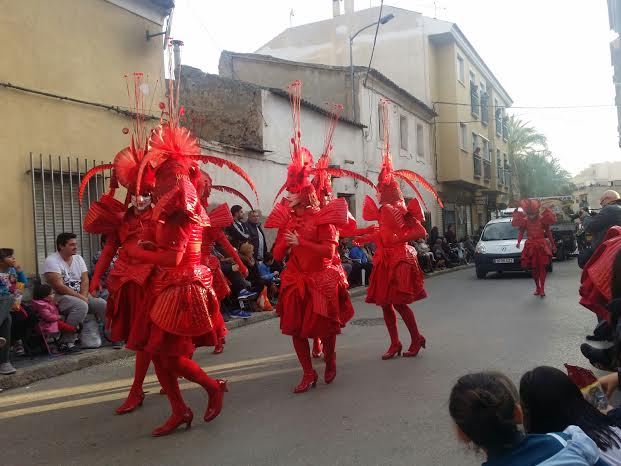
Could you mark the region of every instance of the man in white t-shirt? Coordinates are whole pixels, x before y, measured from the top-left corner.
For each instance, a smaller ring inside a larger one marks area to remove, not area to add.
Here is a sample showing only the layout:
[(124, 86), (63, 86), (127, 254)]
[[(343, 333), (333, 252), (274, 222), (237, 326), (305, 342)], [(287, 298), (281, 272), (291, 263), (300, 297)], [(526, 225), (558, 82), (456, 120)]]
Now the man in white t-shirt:
[[(104, 323), (106, 305), (106, 301), (100, 298), (96, 298), (89, 295), (89, 282), (88, 271), (84, 259), (77, 252), (77, 242), (76, 235), (72, 233), (61, 233), (56, 240), (57, 251), (46, 258), (43, 272), (45, 281), (54, 289), (60, 313), (66, 317), (66, 321), (69, 325), (76, 326), (82, 324), (88, 312), (94, 314), (100, 321)], [(75, 353), (80, 350), (74, 345), (76, 334), (63, 333), (61, 341), (64, 352)]]

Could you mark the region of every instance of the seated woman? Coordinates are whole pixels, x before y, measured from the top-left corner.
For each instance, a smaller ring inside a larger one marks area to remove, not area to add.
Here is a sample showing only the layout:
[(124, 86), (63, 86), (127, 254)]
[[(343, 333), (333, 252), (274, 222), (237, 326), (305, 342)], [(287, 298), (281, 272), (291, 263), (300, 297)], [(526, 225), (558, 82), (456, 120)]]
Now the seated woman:
[(612, 418), (601, 412), (586, 400), (579, 389), (564, 371), (552, 367), (540, 366), (524, 374), (520, 382), (520, 397), (525, 416), (524, 426), (528, 433), (543, 434), (543, 433), (561, 431), (571, 426), (578, 426), (596, 443), (604, 460), (611, 465), (621, 465), (621, 428)]
[(248, 275), (245, 279), (251, 283), (250, 291), (253, 292), (258, 293), (262, 292), (266, 282), (261, 277), (259, 270), (258, 263), (254, 257), (254, 246), (249, 243), (244, 243), (240, 245), (239, 254), (242, 261), (248, 270)]
[(492, 372), (471, 373), (461, 377), (452, 388), (449, 403), (449, 412), (454, 422), (457, 435), (461, 442), (472, 444), (486, 456), (485, 466), (503, 466), (507, 465), (532, 466), (541, 464), (586, 465), (602, 466), (608, 464), (600, 459), (600, 453), (595, 443), (580, 428), (573, 426), (560, 433), (544, 435), (527, 435), (522, 432), (523, 412), (518, 400), (518, 392), (513, 383), (503, 374)]

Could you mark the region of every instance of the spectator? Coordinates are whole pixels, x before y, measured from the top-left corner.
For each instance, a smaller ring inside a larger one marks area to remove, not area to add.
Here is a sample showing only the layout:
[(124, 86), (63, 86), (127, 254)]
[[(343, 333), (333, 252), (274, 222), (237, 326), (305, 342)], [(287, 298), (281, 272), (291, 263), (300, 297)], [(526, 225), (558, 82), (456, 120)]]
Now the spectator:
[(469, 260), (473, 258), (475, 254), (475, 246), (474, 242), (470, 236), (466, 235), (463, 242), (463, 245), (469, 256)]
[(346, 241), (344, 238), (339, 241), (338, 251), (340, 260), (344, 271), (348, 278), (351, 274), (353, 269), (353, 262), (349, 256), (349, 249), (347, 246)]
[(434, 256), (429, 247), (426, 243), (424, 238), (420, 238), (413, 244), (416, 250), (423, 269), (426, 273), (433, 273), (434, 269)]
[(592, 254), (603, 241), (609, 228), (613, 226), (621, 226), (621, 201), (619, 193), (613, 190), (609, 190), (604, 192), (600, 200), (601, 210), (596, 216), (585, 216), (583, 220), (584, 229), (586, 234), (592, 234), (591, 247), (584, 250), (583, 254), (579, 258), (579, 264), (582, 268), (586, 263)]
[(436, 261), (437, 268), (443, 269), (449, 266), (450, 262), (443, 249), (442, 244), (442, 239), (438, 238), (435, 243), (433, 247), (433, 254)]
[(15, 302), (16, 283), (20, 282), (26, 285), (28, 280), (21, 268), (16, 262), (13, 249), (7, 248), (0, 248), (0, 375), (9, 375), (17, 372), (10, 361), (9, 356), (11, 345), (11, 336), (13, 324), (13, 313)]
[[(103, 324), (105, 315), (106, 301), (102, 299), (89, 296), (89, 280), (87, 268), (84, 259), (77, 252), (77, 244), (76, 235), (72, 233), (60, 233), (56, 241), (57, 251), (46, 258), (43, 272), (45, 282), (51, 286), (56, 293), (57, 301), (61, 314), (66, 317), (66, 322), (73, 327), (77, 327), (83, 323), (87, 313), (93, 313)], [(67, 332), (61, 336), (61, 351), (68, 353), (74, 353), (80, 351), (75, 345), (76, 333)]]
[(244, 243), (248, 241), (250, 237), (249, 232), (246, 226), (242, 221), (244, 215), (242, 207), (239, 205), (233, 205), (230, 210), (234, 220), (233, 224), (225, 229), (225, 231), (232, 245), (237, 249)]
[(266, 238), (261, 225), (259, 221), (260, 217), (259, 211), (255, 210), (251, 210), (248, 214), (248, 220), (245, 225), (249, 235), (249, 242), (254, 246), (254, 256), (256, 260), (263, 261), (265, 255), (268, 251)]
[(520, 400), (525, 413), (524, 424), (527, 433), (541, 434), (565, 430), (570, 426), (578, 426), (596, 443), (604, 460), (611, 465), (621, 465), (621, 430), (612, 418), (602, 413), (585, 399), (580, 390), (566, 373), (552, 367), (540, 366), (524, 374), (520, 382)]
[(32, 308), (39, 320), (38, 331), (45, 336), (49, 335), (56, 336), (61, 332), (75, 333), (76, 328), (66, 323), (61, 319), (59, 310), (54, 298), (54, 293), (50, 285), (44, 284), (34, 285), (33, 294)]
[(246, 280), (250, 282), (250, 291), (257, 293), (262, 292), (265, 285), (265, 283), (262, 279), (260, 274), (258, 264), (254, 257), (254, 247), (249, 243), (243, 243), (240, 247), (239, 254), (242, 261), (249, 271)]
[(551, 435), (526, 435), (522, 432), (523, 412), (518, 400), (517, 390), (512, 382), (502, 374), (490, 372), (468, 374), (460, 378), (452, 388), (449, 403), (449, 411), (455, 425), (458, 438), (465, 443), (472, 443), (487, 456), (486, 466), (503, 466), (508, 465), (533, 466), (541, 464), (558, 465), (594, 465), (598, 466), (608, 464), (599, 459), (599, 452), (596, 444), (577, 427), (572, 426), (564, 432)]
[(440, 236), (439, 237), (439, 232), (438, 227), (434, 226), (431, 230), (431, 232), (429, 236), (429, 243), (428, 243), (430, 247), (435, 247), (435, 245)]
[[(111, 261), (107, 269), (101, 276), (99, 281), (100, 285), (98, 293), (98, 297), (108, 300), (107, 299), (109, 295), (107, 288), (107, 278), (110, 272), (111, 272), (118, 257), (118, 251), (117, 251)], [(100, 257), (105, 246), (106, 240), (106, 235), (101, 235), (100, 244), (101, 249), (93, 256), (92, 261), (92, 270), (95, 270), (96, 265)]]
[(276, 270), (272, 272), (271, 267), (274, 263), (274, 259), (272, 253), (266, 252), (264, 257), (262, 261), (258, 263), (259, 272), (262, 279), (266, 282), (273, 283), (278, 280), (279, 272)]
[(445, 238), (448, 243), (449, 244), (453, 244), (457, 243), (457, 238), (454, 225), (453, 224), (449, 224), (447, 230), (445, 234)]
[(366, 276), (364, 285), (368, 285), (370, 276), (372, 272), (373, 265), (366, 252), (361, 246), (353, 245), (349, 251), (349, 257), (352, 262), (358, 265), (358, 267), (353, 267), (349, 277), (349, 281), (356, 285), (358, 284), (363, 285), (362, 280), (362, 270), (364, 270)]

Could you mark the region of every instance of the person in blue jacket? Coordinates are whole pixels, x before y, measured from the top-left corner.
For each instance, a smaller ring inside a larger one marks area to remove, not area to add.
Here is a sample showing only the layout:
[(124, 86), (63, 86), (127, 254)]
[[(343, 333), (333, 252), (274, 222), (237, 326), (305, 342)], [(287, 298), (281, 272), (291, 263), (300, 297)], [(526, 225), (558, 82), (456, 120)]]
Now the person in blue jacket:
[(577, 466), (603, 466), (609, 464), (600, 458), (600, 453), (595, 443), (579, 427), (571, 426), (563, 432), (531, 435), (526, 435), (522, 430), (523, 414), (520, 404), (518, 392), (514, 384), (503, 374), (492, 372), (480, 372), (465, 375), (458, 379), (451, 391), (449, 403), (449, 412), (454, 422), (457, 435), (462, 442), (472, 444), (487, 456), (483, 466), (533, 466), (537, 465), (554, 466), (566, 465)]

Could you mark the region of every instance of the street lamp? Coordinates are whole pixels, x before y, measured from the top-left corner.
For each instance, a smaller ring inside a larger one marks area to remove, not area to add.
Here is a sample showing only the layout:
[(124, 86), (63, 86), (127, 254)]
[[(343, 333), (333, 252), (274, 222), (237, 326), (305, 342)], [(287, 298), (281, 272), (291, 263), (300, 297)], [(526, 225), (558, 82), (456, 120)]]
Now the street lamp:
[(350, 35), (349, 43), (350, 59), (350, 74), (352, 93), (352, 110), (353, 120), (356, 121), (355, 108), (355, 98), (354, 77), (353, 54), (353, 42), (357, 35), (363, 31), (369, 28), (378, 24), (383, 25), (389, 22), (395, 17), (394, 14), (391, 13), (382, 17), (377, 21), (370, 24), (362, 28), (352, 35)]

